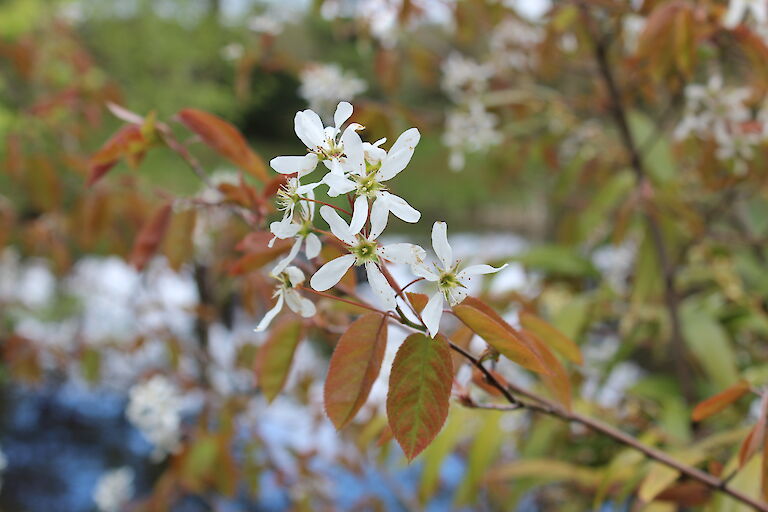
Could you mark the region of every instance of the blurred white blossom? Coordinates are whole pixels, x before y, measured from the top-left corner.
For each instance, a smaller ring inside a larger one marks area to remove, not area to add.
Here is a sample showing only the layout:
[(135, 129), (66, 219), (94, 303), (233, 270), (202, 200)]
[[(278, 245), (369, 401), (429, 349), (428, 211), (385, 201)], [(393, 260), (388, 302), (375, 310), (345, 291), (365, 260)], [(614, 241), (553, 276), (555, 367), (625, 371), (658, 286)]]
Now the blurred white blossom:
[(183, 400), (176, 387), (169, 379), (160, 375), (156, 375), (147, 381), (134, 385), (130, 390), (129, 394), (130, 400), (126, 412), (128, 420), (140, 430), (143, 434), (155, 447), (153, 457), (159, 460), (169, 453), (175, 452), (179, 447), (181, 435), (181, 414), (183, 407)]
[(450, 152), (449, 165), (451, 169), (457, 171), (463, 169), (465, 162), (465, 153), (486, 151), (502, 142), (502, 134), (497, 130), (498, 121), (497, 116), (487, 111), (480, 102), (472, 102), (467, 109), (450, 111), (447, 117), (445, 130), (442, 138), (444, 145), (448, 147)]
[(442, 72), (442, 80), (441, 85), (444, 91), (455, 101), (460, 101), (466, 96), (471, 97), (487, 90), (489, 81), (495, 72), (491, 63), (482, 63), (453, 51), (443, 62), (441, 66)]
[(123, 467), (106, 472), (103, 474), (97, 483), (93, 493), (93, 499), (97, 507), (100, 512), (120, 512), (131, 498), (134, 491), (133, 486), (134, 474), (132, 469), (128, 467)]
[(532, 49), (544, 39), (544, 33), (540, 27), (527, 23), (511, 17), (505, 19), (496, 26), (490, 36), (489, 45), (494, 63), (501, 69), (523, 70), (529, 68), (536, 63), (536, 56)]
[(346, 72), (337, 64), (322, 64), (316, 63), (308, 66), (300, 74), (300, 81), (299, 94), (309, 103), (310, 109), (318, 111), (322, 114), (329, 114), (334, 106), (341, 100), (349, 101), (364, 92), (367, 88), (367, 83), (352, 72)]

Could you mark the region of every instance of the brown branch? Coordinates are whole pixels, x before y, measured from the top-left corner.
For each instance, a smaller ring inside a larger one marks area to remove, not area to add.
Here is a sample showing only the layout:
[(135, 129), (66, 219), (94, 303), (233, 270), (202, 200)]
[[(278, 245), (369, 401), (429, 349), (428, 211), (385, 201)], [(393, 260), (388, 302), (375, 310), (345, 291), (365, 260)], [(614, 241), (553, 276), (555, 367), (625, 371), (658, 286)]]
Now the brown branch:
[[(488, 383), (500, 391), (510, 405), (479, 404), (469, 399), (462, 400), (463, 405), (473, 408), (511, 411), (524, 409), (548, 415), (570, 423), (578, 423), (642, 453), (653, 460), (678, 471), (682, 474), (712, 489), (723, 493), (762, 512), (768, 512), (768, 505), (728, 486), (726, 481), (694, 467), (680, 462), (662, 451), (647, 445), (630, 435), (605, 423), (582, 414), (568, 410), (530, 391), (510, 383), (504, 385), (498, 381), (492, 373), (483, 366), (482, 362), (460, 347), (449, 341), (451, 348), (469, 360), (483, 375)], [(530, 400), (522, 400), (512, 393), (520, 395)]]
[[(689, 403), (696, 401), (691, 379), (692, 371), (687, 359), (684, 339), (680, 317), (680, 300), (675, 286), (676, 268), (669, 256), (669, 251), (664, 240), (662, 229), (658, 220), (649, 209), (645, 209), (644, 215), (658, 262), (662, 270), (664, 289), (664, 300), (670, 319), (672, 331), (670, 340), (677, 379), (685, 397)], [(588, 32), (592, 37), (594, 55), (599, 71), (608, 91), (611, 105), (611, 113), (630, 161), (631, 167), (636, 179), (636, 189), (642, 194), (644, 189), (651, 184), (641, 156), (630, 129), (621, 94), (609, 62), (607, 45), (604, 39), (600, 37), (596, 29), (587, 4), (582, 1), (578, 2)]]

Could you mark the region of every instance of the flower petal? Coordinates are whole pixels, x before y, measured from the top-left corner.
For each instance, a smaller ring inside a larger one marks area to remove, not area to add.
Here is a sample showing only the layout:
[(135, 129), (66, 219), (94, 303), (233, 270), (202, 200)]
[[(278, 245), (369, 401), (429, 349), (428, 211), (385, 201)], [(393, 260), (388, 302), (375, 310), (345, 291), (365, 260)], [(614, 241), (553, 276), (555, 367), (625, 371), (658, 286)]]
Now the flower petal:
[(417, 145), (420, 139), (420, 134), (417, 128), (411, 128), (403, 133), (394, 144), (383, 161), (378, 173), (379, 180), (384, 181), (391, 179), (404, 169), (410, 161)]
[(373, 204), (371, 210), (370, 219), (371, 227), (371, 231), (368, 238), (373, 241), (378, 238), (386, 227), (388, 221), (389, 209), (386, 200), (382, 200), (380, 194), (379, 194)]
[(313, 316), (316, 312), (315, 305), (309, 300), (301, 296), (297, 290), (293, 289), (290, 289), (285, 291), (285, 300), (286, 304), (291, 310), (305, 318)]
[(502, 270), (508, 266), (508, 264), (505, 264), (498, 268), (483, 264), (473, 265), (466, 268), (457, 274), (457, 278), (461, 279), (463, 277), (474, 275), (478, 275), (494, 273), (498, 272)]
[(323, 177), (322, 182), (329, 186), (328, 196), (333, 197), (350, 192), (356, 188), (355, 182), (339, 174), (335, 174), (331, 172), (327, 174)]
[(321, 216), (325, 219), (334, 235), (341, 240), (349, 245), (353, 245), (355, 242), (355, 236), (350, 231), (349, 227), (333, 208), (324, 205), (320, 209)]
[(261, 332), (265, 330), (269, 325), (274, 318), (281, 310), (283, 306), (284, 299), (282, 293), (278, 294), (278, 299), (274, 307), (267, 312), (255, 329), (256, 332)]
[(418, 222), (421, 216), (421, 213), (410, 205), (402, 198), (387, 192), (381, 192), (381, 198), (387, 202), (388, 208), (395, 216), (406, 222), (413, 223)]
[(351, 126), (346, 128), (341, 137), (341, 141), (344, 147), (344, 151), (346, 158), (343, 167), (344, 171), (353, 173), (359, 176), (365, 175), (366, 168), (365, 166), (363, 142), (355, 130)]
[(311, 110), (307, 109), (299, 112), (295, 115), (294, 122), (295, 133), (307, 148), (314, 151), (323, 146), (325, 139), (325, 134), (323, 124), (318, 114)]
[(435, 282), (439, 280), (439, 276), (437, 273), (433, 272), (431, 268), (424, 263), (418, 263), (411, 266), (411, 271), (416, 275), (425, 279), (429, 281)]
[(305, 241), (305, 253), (307, 258), (310, 259), (314, 258), (318, 256), (321, 250), (322, 246), (320, 239), (313, 233), (311, 233), (306, 236)]
[(293, 245), (287, 256), (278, 262), (276, 266), (272, 269), (271, 273), (276, 276), (283, 272), (286, 267), (294, 260), (300, 249), (302, 240), (301, 238), (298, 238)]
[(318, 291), (325, 291), (336, 285), (355, 262), (355, 255), (348, 254), (330, 261), (321, 267), (312, 277), (310, 281), (311, 287)]
[(270, 224), (270, 230), (278, 239), (285, 239), (294, 237), (301, 228), (301, 225), (292, 223), (290, 216), (280, 221), (275, 221)]
[(423, 262), (426, 256), (426, 251), (418, 245), (407, 243), (393, 243), (379, 248), (377, 252), (381, 257), (394, 263), (403, 264), (415, 265)]
[(360, 232), (366, 221), (368, 216), (368, 199), (364, 196), (358, 196), (354, 202), (353, 213), (349, 228), (350, 233), (354, 235)]
[(288, 275), (289, 280), (292, 286), (296, 286), (304, 282), (305, 276), (303, 272), (298, 268), (294, 266), (288, 266), (283, 272)]
[(300, 177), (307, 174), (316, 168), (318, 161), (317, 155), (313, 153), (308, 153), (307, 155), (301, 156), (282, 156), (273, 158), (270, 162), (270, 166), (277, 172), (283, 174), (291, 174), (298, 173)]
[(421, 317), (429, 332), (430, 336), (434, 338), (439, 331), (439, 326), (443, 311), (444, 300), (442, 294), (439, 290), (431, 297), (421, 313)]
[(353, 106), (349, 102), (341, 101), (337, 106), (336, 110), (334, 114), (334, 123), (337, 130), (350, 118), (353, 112)]
[(375, 263), (367, 262), (365, 265), (368, 281), (375, 295), (381, 299), (386, 305), (388, 309), (395, 309), (397, 305), (396, 300), (396, 296), (394, 291), (384, 276)]
[(443, 265), (444, 270), (453, 267), (453, 260), (452, 249), (447, 240), (447, 226), (445, 222), (434, 222), (432, 233), (432, 241), (433, 249)]

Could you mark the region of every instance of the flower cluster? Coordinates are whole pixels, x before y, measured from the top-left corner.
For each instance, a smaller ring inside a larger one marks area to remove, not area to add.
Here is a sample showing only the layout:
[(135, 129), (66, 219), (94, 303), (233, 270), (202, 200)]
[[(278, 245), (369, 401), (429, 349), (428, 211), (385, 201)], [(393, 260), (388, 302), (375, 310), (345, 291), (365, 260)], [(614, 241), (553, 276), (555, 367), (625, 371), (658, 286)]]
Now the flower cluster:
[(449, 167), (456, 171), (463, 169), (466, 154), (485, 152), (501, 143), (503, 136), (499, 130), (497, 116), (488, 109), (499, 105), (493, 98), (492, 81), (503, 83), (523, 72), (531, 70), (538, 62), (536, 48), (545, 39), (541, 27), (510, 15), (497, 24), (488, 39), (488, 51), (483, 60), (476, 60), (456, 52), (451, 53), (442, 63), (442, 89), (457, 106), (446, 115), (443, 144), (450, 149)]
[(316, 63), (308, 66), (300, 74), (300, 81), (299, 94), (308, 102), (310, 109), (323, 113), (331, 110), (338, 101), (344, 98), (352, 99), (362, 93), (368, 88), (365, 81), (352, 73), (344, 71), (338, 64), (322, 64)]
[(107, 472), (99, 478), (93, 493), (93, 499), (97, 507), (100, 512), (118, 512), (124, 508), (133, 495), (133, 486), (134, 474), (132, 469), (128, 467), (122, 467)]
[(152, 456), (156, 459), (162, 459), (166, 454), (175, 452), (179, 447), (181, 436), (181, 414), (183, 407), (182, 397), (173, 383), (161, 375), (156, 375), (147, 381), (133, 386), (129, 392), (129, 404), (126, 410), (127, 419), (138, 428), (143, 434), (156, 448)]
[[(353, 112), (352, 104), (341, 102), (336, 109), (333, 126), (325, 127), (317, 114), (311, 110), (299, 111), (295, 117), (295, 132), (307, 149), (307, 155), (276, 157), (269, 163), (275, 171), (290, 176), (277, 195), (277, 208), (282, 214), (281, 220), (271, 223), (270, 229), (276, 239), (295, 239), (291, 249), (273, 268), (271, 274), (278, 282), (274, 292), (277, 302), (257, 326), (256, 331), (264, 331), (284, 305), (305, 318), (315, 315), (315, 305), (299, 293), (306, 276), (297, 266), (291, 265), (304, 245), (306, 258), (311, 261), (321, 253), (321, 242), (317, 234), (324, 232), (315, 226), (315, 190), (322, 185), (327, 187), (327, 195), (331, 198), (346, 195), (352, 211), (325, 202), (318, 211), (330, 228), (329, 239), (343, 249), (342, 254), (319, 267), (310, 278), (310, 286), (319, 293), (335, 287), (352, 267), (363, 267), (372, 291), (389, 312), (407, 309), (415, 313), (424, 329), (433, 336), (437, 334), (445, 300), (453, 307), (466, 297), (471, 276), (501, 270), (487, 265), (474, 265), (460, 271), (460, 262), (453, 259), (445, 223), (437, 221), (433, 226), (432, 243), (439, 262), (429, 266), (425, 261), (427, 254), (422, 247), (409, 243), (382, 244), (379, 239), (388, 224), (390, 214), (408, 223), (417, 223), (422, 215), (404, 199), (389, 191), (388, 182), (402, 172), (410, 162), (420, 138), (417, 128), (411, 128), (402, 133), (388, 151), (384, 149), (385, 138), (372, 143), (363, 142), (359, 134), (365, 127), (355, 123), (346, 124)], [(396, 283), (387, 268), (388, 263), (409, 266), (416, 279), (434, 282), (438, 288), (420, 315)], [(301, 183), (304, 178), (315, 171), (321, 161), (327, 172), (315, 183)]]
[(720, 74), (712, 74), (706, 85), (698, 84), (690, 84), (685, 88), (686, 103), (684, 115), (675, 130), (674, 137), (679, 140), (694, 135), (702, 139), (712, 139), (717, 145), (716, 155), (719, 160), (733, 163), (734, 172), (741, 173), (746, 172), (746, 163), (754, 157), (754, 148), (764, 140), (766, 135), (765, 111), (759, 112), (755, 120), (747, 103), (753, 92), (747, 87), (726, 87)]

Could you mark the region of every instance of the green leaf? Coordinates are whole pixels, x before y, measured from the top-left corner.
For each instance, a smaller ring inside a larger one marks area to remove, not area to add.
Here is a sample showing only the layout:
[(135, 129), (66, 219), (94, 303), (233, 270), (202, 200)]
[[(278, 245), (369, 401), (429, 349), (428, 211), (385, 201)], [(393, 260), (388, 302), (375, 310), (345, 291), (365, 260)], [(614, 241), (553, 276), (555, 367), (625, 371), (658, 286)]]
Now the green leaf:
[(272, 330), (270, 336), (260, 350), (257, 356), (256, 367), (257, 380), (262, 392), (270, 403), (279, 394), (285, 383), (295, 351), (301, 338), (301, 323), (297, 321), (290, 321), (279, 325)]
[(551, 373), (538, 355), (496, 314), (481, 302), (470, 297), (460, 304), (453, 307), (453, 311), (460, 320), (504, 356), (518, 364), (533, 371), (546, 374)]
[(441, 429), (447, 416), (453, 377), (451, 354), (446, 338), (439, 334), (433, 340), (423, 334), (414, 334), (409, 336), (398, 350), (392, 368), (386, 405), (389, 425), (395, 438), (400, 445), (409, 461), (415, 457), (428, 446)]
[(467, 413), (468, 409), (464, 408), (453, 408), (443, 429), (431, 444), (426, 448), (422, 457), (423, 467), (419, 483), (419, 489), (418, 493), (420, 503), (424, 504), (431, 500), (438, 486), (441, 468), (444, 460), (451, 452), (461, 436), (466, 430)]
[(722, 388), (726, 388), (736, 383), (739, 379), (734, 353), (727, 333), (720, 323), (707, 312), (699, 308), (688, 300), (683, 306), (681, 310), (683, 333), (687, 344), (704, 369), (710, 379)]
[(529, 268), (543, 271), (549, 274), (558, 275), (566, 277), (598, 277), (599, 273), (594, 266), (591, 261), (578, 254), (574, 249), (569, 247), (556, 245), (541, 245), (530, 249), (524, 253), (513, 258)]
[(373, 384), (379, 374), (386, 347), (387, 335), (387, 321), (385, 316), (375, 313), (371, 313), (357, 319), (340, 338), (331, 358), (324, 388), (324, 400), (326, 413), (338, 430), (350, 422), (365, 402)]
[(455, 494), (454, 503), (458, 506), (466, 505), (475, 499), (479, 487), (485, 476), (486, 471), (499, 455), (504, 436), (499, 425), (502, 413), (498, 411), (488, 411), (483, 417), (483, 423), (475, 438), (469, 451), (466, 472)]
[(545, 321), (535, 315), (523, 311), (520, 315), (520, 321), (523, 327), (537, 335), (537, 337), (550, 346), (567, 359), (577, 364), (583, 364), (583, 359), (579, 347), (568, 337)]

